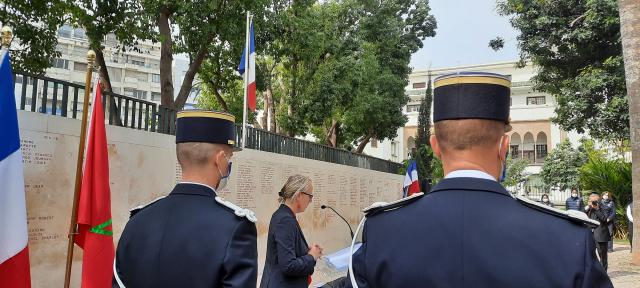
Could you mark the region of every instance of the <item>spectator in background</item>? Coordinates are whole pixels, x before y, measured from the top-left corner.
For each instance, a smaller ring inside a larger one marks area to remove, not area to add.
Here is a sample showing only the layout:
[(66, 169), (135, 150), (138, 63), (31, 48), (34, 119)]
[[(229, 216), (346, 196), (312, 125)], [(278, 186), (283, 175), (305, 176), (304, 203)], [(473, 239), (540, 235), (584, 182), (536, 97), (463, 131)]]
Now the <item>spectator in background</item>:
[(616, 207), (614, 202), (612, 198), (611, 192), (606, 191), (602, 195), (602, 207), (606, 213), (607, 217), (607, 225), (609, 233), (612, 239), (608, 241), (608, 252), (613, 252), (613, 239), (614, 223), (616, 212)]
[(601, 205), (600, 196), (594, 192), (589, 197), (589, 204), (584, 208), (589, 218), (600, 222), (600, 224), (597, 228), (593, 229), (593, 234), (595, 242), (596, 247), (600, 261), (606, 272), (608, 266), (607, 243), (611, 239), (608, 228), (606, 223), (607, 219), (606, 211), (600, 207)]
[(550, 207), (554, 207), (553, 203), (550, 202), (548, 194), (543, 194), (541, 198), (541, 202), (542, 204)]
[(581, 198), (576, 188), (572, 188), (571, 192), (571, 196), (566, 200), (566, 210), (573, 210), (582, 211), (583, 205), (582, 199)]
[(632, 239), (633, 241), (633, 221), (632, 208), (633, 202), (630, 202), (628, 206), (626, 208), (626, 214), (629, 221), (628, 226), (628, 236), (629, 242), (631, 246), (631, 252), (633, 248)]

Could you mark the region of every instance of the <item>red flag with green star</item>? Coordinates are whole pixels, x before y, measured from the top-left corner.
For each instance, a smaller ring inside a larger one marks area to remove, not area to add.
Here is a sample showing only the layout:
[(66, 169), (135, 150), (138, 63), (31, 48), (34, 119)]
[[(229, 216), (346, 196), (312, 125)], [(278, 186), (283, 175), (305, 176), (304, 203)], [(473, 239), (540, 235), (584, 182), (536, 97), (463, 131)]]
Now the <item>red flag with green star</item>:
[(74, 240), (83, 250), (82, 280), (81, 288), (104, 288), (111, 287), (114, 252), (110, 198), (108, 152), (100, 87), (99, 82), (94, 89), (95, 95), (88, 136), (85, 162), (78, 208), (78, 234)]

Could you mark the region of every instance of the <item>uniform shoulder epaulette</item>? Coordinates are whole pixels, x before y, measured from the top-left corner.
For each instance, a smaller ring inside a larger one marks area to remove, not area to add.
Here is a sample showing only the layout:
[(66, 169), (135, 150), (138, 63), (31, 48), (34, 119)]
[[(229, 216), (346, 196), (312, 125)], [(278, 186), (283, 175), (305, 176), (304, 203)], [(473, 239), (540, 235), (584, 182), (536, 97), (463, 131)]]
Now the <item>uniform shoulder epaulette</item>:
[(218, 203), (234, 211), (234, 214), (239, 217), (245, 217), (250, 221), (254, 223), (257, 222), (257, 218), (254, 212), (253, 211), (248, 209), (242, 208), (230, 202), (225, 200), (221, 197), (216, 195), (215, 199)]
[(137, 206), (131, 209), (130, 210), (130, 219), (136, 214), (143, 210), (144, 209), (154, 204), (160, 200), (166, 197), (167, 196), (161, 196), (146, 204)]
[(542, 212), (566, 219), (570, 221), (582, 224), (592, 228), (594, 228), (600, 225), (599, 221), (591, 219), (584, 213), (580, 211), (570, 210), (561, 210), (556, 208), (550, 207), (538, 202), (522, 196), (514, 196), (519, 202), (528, 207), (534, 209), (538, 210)]
[(366, 217), (370, 217), (380, 213), (397, 209), (405, 206), (413, 202), (423, 196), (424, 196), (424, 193), (420, 192), (407, 197), (403, 198), (390, 202), (376, 202), (364, 209), (363, 210), (366, 216)]

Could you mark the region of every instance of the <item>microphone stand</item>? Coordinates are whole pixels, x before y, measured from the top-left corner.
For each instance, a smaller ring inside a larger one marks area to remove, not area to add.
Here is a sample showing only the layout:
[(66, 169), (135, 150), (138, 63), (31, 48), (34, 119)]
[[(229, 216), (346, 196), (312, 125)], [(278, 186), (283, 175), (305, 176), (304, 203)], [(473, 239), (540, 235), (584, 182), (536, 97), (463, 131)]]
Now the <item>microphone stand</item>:
[(337, 215), (346, 223), (349, 228), (351, 237), (352, 239), (354, 238), (354, 234), (351, 226), (345, 218), (333, 208), (331, 206), (325, 205), (321, 205), (321, 209), (325, 209), (328, 208), (330, 209)]

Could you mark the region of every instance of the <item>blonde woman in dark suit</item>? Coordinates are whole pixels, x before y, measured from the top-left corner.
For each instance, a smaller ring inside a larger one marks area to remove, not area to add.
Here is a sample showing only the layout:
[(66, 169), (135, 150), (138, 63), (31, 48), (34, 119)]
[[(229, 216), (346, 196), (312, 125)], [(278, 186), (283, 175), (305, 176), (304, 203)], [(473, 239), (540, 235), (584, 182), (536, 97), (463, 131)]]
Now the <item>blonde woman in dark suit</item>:
[(309, 287), (316, 262), (322, 255), (322, 248), (316, 244), (309, 246), (297, 221), (296, 214), (304, 212), (313, 199), (313, 188), (310, 178), (300, 175), (294, 175), (289, 178), (279, 193), (280, 206), (273, 214), (270, 222), (267, 243), (266, 261), (263, 272), (260, 287), (265, 288), (274, 287), (283, 288)]

